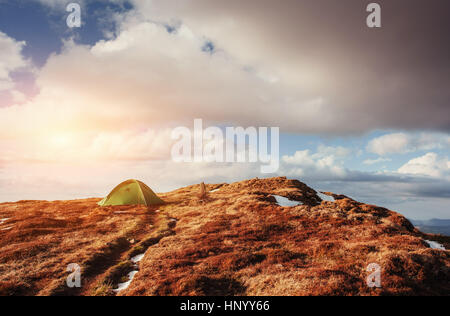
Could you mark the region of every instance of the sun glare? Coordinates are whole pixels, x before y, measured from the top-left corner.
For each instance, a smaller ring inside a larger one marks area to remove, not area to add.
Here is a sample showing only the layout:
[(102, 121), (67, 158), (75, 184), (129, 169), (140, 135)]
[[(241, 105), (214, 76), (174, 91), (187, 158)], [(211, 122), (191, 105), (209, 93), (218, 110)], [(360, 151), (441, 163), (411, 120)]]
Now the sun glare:
[(58, 147), (67, 147), (69, 144), (70, 146), (71, 141), (70, 137), (66, 135), (56, 135), (58, 136), (53, 136), (51, 139), (51, 144)]

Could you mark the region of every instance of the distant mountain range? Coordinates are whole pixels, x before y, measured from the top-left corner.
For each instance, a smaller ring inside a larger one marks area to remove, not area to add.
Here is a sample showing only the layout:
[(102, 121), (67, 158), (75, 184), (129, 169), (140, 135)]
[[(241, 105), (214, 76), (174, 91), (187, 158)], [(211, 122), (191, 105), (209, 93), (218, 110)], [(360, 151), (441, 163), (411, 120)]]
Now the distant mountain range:
[(415, 226), (424, 233), (439, 234), (450, 236), (450, 220), (448, 219), (432, 219), (430, 220), (410, 220), (413, 225)]

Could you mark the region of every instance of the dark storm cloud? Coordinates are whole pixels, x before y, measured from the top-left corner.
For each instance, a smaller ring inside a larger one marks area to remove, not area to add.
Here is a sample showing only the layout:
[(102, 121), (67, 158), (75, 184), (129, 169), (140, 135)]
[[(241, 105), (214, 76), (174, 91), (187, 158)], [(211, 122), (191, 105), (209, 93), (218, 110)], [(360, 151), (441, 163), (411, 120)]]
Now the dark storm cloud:
[(434, 181), (433, 183), (429, 183), (411, 188), (410, 193), (414, 195), (415, 196), (421, 197), (442, 198), (450, 198), (450, 182), (448, 181), (442, 180), (444, 181)]
[(396, 174), (388, 175), (380, 175), (354, 171), (351, 171), (346, 179), (342, 179), (343, 182), (370, 183), (370, 185), (379, 187), (378, 188), (377, 192), (382, 186), (388, 186), (392, 193), (386, 192), (386, 196), (395, 192), (405, 194), (411, 196), (429, 198), (450, 198), (450, 181), (443, 179), (415, 176), (404, 176)]
[[(429, 129), (450, 131), (450, 45), (448, 39), (450, 35), (450, 2), (446, 0), (425, 1), (418, 0), (376, 1), (350, 0), (286, 0), (282, 1), (260, 0), (238, 1), (218, 1), (198, 0), (194, 1), (163, 1), (150, 5), (149, 14), (158, 19), (171, 19), (180, 20), (214, 41), (218, 48), (223, 49), (239, 59), (275, 71), (305, 99), (320, 97), (324, 99), (331, 118), (316, 129), (307, 127), (313, 132), (363, 131), (380, 128)], [(382, 29), (369, 29), (366, 24), (366, 6), (373, 1), (382, 6)], [(293, 121), (283, 120), (286, 129), (301, 131), (295, 118), (300, 114), (292, 111)], [(232, 31), (227, 33), (228, 25)], [(298, 79), (303, 73), (305, 78)]]

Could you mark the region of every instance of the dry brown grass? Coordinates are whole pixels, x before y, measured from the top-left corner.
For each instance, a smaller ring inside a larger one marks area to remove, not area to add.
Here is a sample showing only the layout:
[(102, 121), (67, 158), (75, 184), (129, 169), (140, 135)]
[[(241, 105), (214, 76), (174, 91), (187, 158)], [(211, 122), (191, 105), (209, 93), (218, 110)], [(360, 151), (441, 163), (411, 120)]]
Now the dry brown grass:
[(101, 208), (97, 205), (98, 199), (88, 199), (88, 200), (56, 202), (26, 201), (15, 203), (0, 204), (0, 215), (4, 218), (11, 218), (6, 224), (14, 227), (8, 231), (0, 231), (0, 294), (7, 295), (21, 294), (26, 295), (80, 294), (64, 287), (64, 281), (68, 274), (65, 270), (70, 263), (76, 263), (81, 266), (86, 282), (120, 257), (121, 253), (130, 247), (129, 239), (135, 238), (148, 230), (148, 226), (152, 223), (154, 215), (152, 211), (141, 207), (127, 207)]
[[(146, 252), (139, 271), (130, 287), (119, 295), (450, 295), (450, 252), (429, 249), (422, 239), (435, 239), (449, 247), (449, 238), (425, 235), (416, 230), (403, 216), (383, 208), (362, 204), (343, 196), (335, 203), (321, 202), (314, 191), (302, 183), (281, 178), (263, 180), (257, 179), (232, 184), (206, 185), (207, 197), (199, 199), (200, 185), (183, 188), (160, 196), (168, 203), (160, 208), (160, 212), (140, 207), (117, 207), (101, 208), (96, 205), (97, 199), (60, 202), (27, 201), (0, 205), (0, 216), (12, 218), (1, 226), (15, 225), (11, 231), (0, 231), (0, 295), (114, 295), (112, 289), (131, 268), (129, 258), (137, 254)], [(67, 263), (79, 263), (83, 268), (83, 289), (69, 292), (64, 286)], [(369, 289), (366, 284), (366, 267), (371, 263), (378, 263), (382, 268), (382, 289)], [(306, 205), (290, 208), (279, 207), (274, 201), (273, 193), (301, 201)]]

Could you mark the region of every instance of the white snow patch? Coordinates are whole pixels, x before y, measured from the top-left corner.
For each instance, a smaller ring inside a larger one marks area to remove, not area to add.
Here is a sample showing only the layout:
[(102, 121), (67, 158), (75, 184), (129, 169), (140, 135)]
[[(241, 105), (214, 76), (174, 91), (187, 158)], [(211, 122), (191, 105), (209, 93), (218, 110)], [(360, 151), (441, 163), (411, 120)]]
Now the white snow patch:
[(178, 222), (178, 220), (173, 218), (169, 220), (171, 221), (169, 222)]
[(210, 193), (218, 192), (220, 189), (221, 188), (210, 191)]
[(138, 272), (139, 271), (133, 271), (128, 274), (129, 281), (126, 281), (128, 282), (118, 284), (118, 288), (113, 291), (117, 293), (118, 293), (128, 288), (133, 280), (135, 276)]
[(335, 202), (337, 201), (333, 198), (335, 197), (330, 196), (320, 192), (317, 193), (317, 195), (324, 201), (331, 202)]
[(132, 258), (131, 259), (132, 262), (136, 264), (137, 263), (138, 263), (144, 258), (145, 254), (145, 253), (141, 254), (140, 254)]
[(1, 229), (1, 231), (7, 231), (12, 229), (14, 227), (12, 226), (10, 227), (9, 227)]
[(280, 196), (276, 195), (272, 195), (274, 196), (276, 200), (278, 205), (284, 207), (292, 207), (300, 205), (304, 205), (303, 204), (302, 202), (289, 200), (290, 199)]
[(159, 213), (160, 211), (161, 210), (156, 210), (155, 213)]
[(446, 250), (444, 246), (441, 244), (437, 242), (433, 241), (423, 240), (433, 249), (444, 250), (444, 251)]
[(0, 220), (0, 224), (3, 224), (7, 221), (11, 219), (9, 218), (3, 218), (1, 219)]

